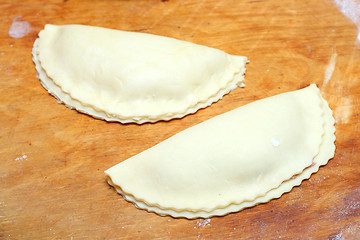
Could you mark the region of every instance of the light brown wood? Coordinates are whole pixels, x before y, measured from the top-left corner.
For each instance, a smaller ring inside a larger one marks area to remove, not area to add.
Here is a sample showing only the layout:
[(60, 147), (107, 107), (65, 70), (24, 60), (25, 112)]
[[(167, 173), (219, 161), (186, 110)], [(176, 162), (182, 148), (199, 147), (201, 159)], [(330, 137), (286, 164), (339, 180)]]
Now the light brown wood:
[[(359, 3), (359, 0), (250, 1), (223, 0), (193, 1), (158, 0), (140, 1), (81, 1), (39, 0), (25, 1), (3, 0), (0, 4), (0, 78), (0, 239), (276, 239), (360, 239), (360, 155), (359, 151), (360, 115), (360, 67), (359, 21), (360, 10), (354, 5), (351, 10), (357, 17), (348, 18), (341, 11), (341, 4)], [(133, 204), (127, 202), (105, 183), (104, 170), (154, 145), (180, 131), (212, 117), (258, 99), (304, 87), (315, 82), (333, 110), (336, 121), (336, 155), (329, 163), (301, 185), (279, 199), (222, 217), (214, 217), (207, 221), (197, 220), (175, 219), (136, 209)], [(39, 84), (31, 58), (32, 45), (38, 33), (46, 23), (59, 24), (69, 24), (76, 23), (157, 34), (176, 38), (221, 49), (232, 54), (247, 56), (251, 62), (247, 65), (246, 88), (236, 89), (216, 104), (182, 119), (143, 125), (108, 123), (71, 110), (60, 104)], [(31, 30), (26, 36), (16, 39), (11, 37), (8, 32), (13, 21), (19, 16), (31, 25)]]

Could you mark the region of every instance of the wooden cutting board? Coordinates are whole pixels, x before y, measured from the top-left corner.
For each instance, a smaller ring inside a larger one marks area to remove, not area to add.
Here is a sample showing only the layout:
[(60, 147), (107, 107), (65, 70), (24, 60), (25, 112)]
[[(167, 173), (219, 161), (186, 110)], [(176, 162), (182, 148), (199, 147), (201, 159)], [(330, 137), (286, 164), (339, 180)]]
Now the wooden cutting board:
[[(222, 0), (177, 1), (173, 0), (109, 1), (37, 0), (27, 1), (1, 0), (0, 7), (0, 178), (0, 239), (277, 239), (360, 239), (360, 155), (359, 151), (360, 115), (360, 75), (359, 0), (306, 0), (302, 1)], [(315, 82), (332, 109), (336, 120), (336, 156), (308, 180), (280, 198), (264, 204), (222, 217), (192, 220), (163, 217), (135, 208), (133, 204), (127, 202), (105, 183), (104, 170), (162, 141), (180, 131), (212, 117), (258, 99), (304, 87)], [(163, 35), (217, 48), (232, 54), (247, 56), (251, 61), (247, 66), (246, 87), (234, 90), (217, 103), (182, 119), (143, 125), (108, 123), (71, 110), (60, 104), (39, 84), (31, 58), (32, 45), (38, 33), (46, 23), (59, 24), (83, 24)], [(25, 32), (19, 32), (19, 26), (25, 27)]]

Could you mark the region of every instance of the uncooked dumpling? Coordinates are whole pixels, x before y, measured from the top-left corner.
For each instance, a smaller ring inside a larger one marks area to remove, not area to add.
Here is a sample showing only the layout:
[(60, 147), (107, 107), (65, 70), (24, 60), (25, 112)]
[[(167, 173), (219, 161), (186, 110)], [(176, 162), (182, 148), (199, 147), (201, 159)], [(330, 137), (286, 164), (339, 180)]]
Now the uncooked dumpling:
[(186, 218), (209, 217), (216, 215), (223, 215), (279, 197), (301, 183), (305, 179), (318, 170), (319, 166), (324, 165), (334, 155), (334, 121), (331, 111), (314, 84), (301, 90), (282, 94), (254, 102), (224, 114), (218, 116), (183, 131), (145, 151), (105, 171), (109, 183), (128, 200), (134, 203), (140, 208), (160, 214)]
[(230, 55), (220, 50), (170, 38), (143, 33), (129, 32), (82, 25), (66, 25), (62, 26), (46, 25), (44, 30), (39, 33), (39, 38), (35, 41), (33, 51), (33, 59), (42, 84), (49, 92), (69, 107), (107, 121), (118, 121), (124, 123), (133, 122), (140, 123), (179, 118), (203, 108), (220, 99), (230, 91), (243, 84), (245, 69), (246, 57)]

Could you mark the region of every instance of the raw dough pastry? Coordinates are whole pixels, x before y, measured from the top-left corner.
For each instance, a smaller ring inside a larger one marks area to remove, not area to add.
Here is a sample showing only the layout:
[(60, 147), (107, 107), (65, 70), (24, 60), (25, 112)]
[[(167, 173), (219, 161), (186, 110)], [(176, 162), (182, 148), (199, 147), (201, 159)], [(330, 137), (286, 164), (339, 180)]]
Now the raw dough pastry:
[(334, 121), (331, 111), (315, 84), (301, 90), (282, 94), (254, 102), (224, 114), (218, 116), (183, 131), (147, 150), (105, 171), (109, 183), (126, 199), (134, 203), (140, 208), (155, 212), (161, 215), (170, 215), (176, 217), (196, 218), (201, 217), (205, 218), (217, 215), (223, 215), (262, 203), (278, 197), (298, 185), (332, 158), (335, 150)]
[(66, 105), (79, 111), (107, 121), (118, 121), (124, 123), (133, 122), (140, 123), (179, 118), (208, 106), (217, 101), (230, 91), (243, 84), (245, 69), (246, 57), (230, 55), (220, 50), (170, 38), (142, 33), (130, 32), (80, 25), (66, 25), (62, 26), (46, 25), (44, 30), (39, 33), (39, 38), (35, 41), (33, 51), (33, 60), (43, 86), (53, 95)]

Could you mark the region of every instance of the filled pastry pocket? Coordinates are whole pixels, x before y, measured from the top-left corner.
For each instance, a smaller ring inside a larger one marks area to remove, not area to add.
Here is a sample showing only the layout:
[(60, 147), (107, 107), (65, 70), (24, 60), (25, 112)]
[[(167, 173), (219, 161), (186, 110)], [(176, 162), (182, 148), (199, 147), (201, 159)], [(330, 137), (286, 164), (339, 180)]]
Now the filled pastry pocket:
[(41, 82), (48, 91), (66, 105), (79, 111), (104, 120), (126, 123), (133, 122), (137, 123), (152, 122), (182, 117), (195, 112), (199, 109), (206, 107), (217, 101), (239, 85), (243, 85), (245, 69), (246, 57), (230, 55), (219, 50), (171, 38), (142, 33), (122, 31), (82, 25), (71, 25), (57, 26), (48, 24), (39, 34), (39, 38), (35, 41), (33, 49), (33, 59)]
[(183, 131), (145, 151), (126, 160), (105, 171), (109, 182), (125, 199), (134, 203), (140, 208), (155, 212), (161, 215), (170, 215), (176, 217), (196, 218), (201, 217), (205, 218), (217, 215), (223, 215), (279, 197), (301, 183), (305, 179), (318, 170), (319, 166), (326, 164), (329, 159), (333, 157), (335, 149), (334, 122), (331, 111), (315, 84), (301, 90), (285, 93), (254, 102), (208, 120)]

